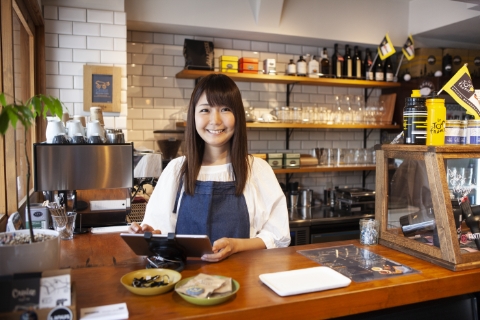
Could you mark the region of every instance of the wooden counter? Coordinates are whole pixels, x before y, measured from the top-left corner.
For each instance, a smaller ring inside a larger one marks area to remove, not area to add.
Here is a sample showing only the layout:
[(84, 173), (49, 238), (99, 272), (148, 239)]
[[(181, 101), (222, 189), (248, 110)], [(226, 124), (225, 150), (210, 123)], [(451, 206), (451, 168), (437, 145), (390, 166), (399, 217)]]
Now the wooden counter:
[(162, 295), (147, 297), (134, 295), (125, 289), (120, 282), (121, 276), (131, 271), (145, 268), (144, 258), (135, 256), (118, 234), (109, 234), (99, 235), (85, 234), (75, 236), (73, 241), (62, 241), (61, 262), (62, 268), (72, 267), (72, 280), (76, 283), (77, 293), (77, 315), (81, 308), (126, 302), (131, 319), (146, 319), (150, 318), (163, 319), (270, 319), (281, 318), (298, 319), (327, 318), (338, 317), (480, 291), (480, 269), (454, 272), (380, 245), (368, 247), (370, 251), (418, 270), (419, 273), (360, 283), (352, 282), (348, 287), (337, 289), (285, 297), (280, 297), (259, 280), (259, 274), (319, 266), (317, 263), (296, 252), (300, 250), (351, 244), (363, 247), (355, 240), (298, 246), (279, 249), (261, 250), (238, 253), (219, 263), (209, 263), (198, 260), (189, 260), (182, 274), (183, 279), (201, 273), (229, 276), (240, 282), (240, 290), (231, 300), (217, 306), (203, 307), (190, 304), (182, 299), (173, 291)]

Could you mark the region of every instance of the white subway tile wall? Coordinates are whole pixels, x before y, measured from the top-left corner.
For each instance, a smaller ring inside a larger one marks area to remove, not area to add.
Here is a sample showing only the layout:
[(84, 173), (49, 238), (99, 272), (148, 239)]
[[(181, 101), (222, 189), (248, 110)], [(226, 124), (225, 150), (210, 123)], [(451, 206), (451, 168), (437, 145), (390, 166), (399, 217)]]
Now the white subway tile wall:
[[(300, 54), (317, 55), (323, 47), (314, 47), (262, 42), (239, 39), (212, 38), (148, 32), (127, 31), (127, 64), (128, 86), (127, 95), (128, 107), (127, 126), (130, 140), (137, 146), (141, 146), (158, 151), (156, 140), (166, 138), (168, 134), (152, 134), (152, 130), (178, 130), (175, 123), (182, 120), (195, 84), (194, 80), (176, 79), (175, 75), (184, 68), (183, 45), (184, 39), (191, 39), (213, 41), (215, 49), (215, 65), (218, 70), (219, 55), (228, 55), (259, 58), (259, 68), (263, 67), (262, 59), (273, 58), (277, 60), (277, 72), (282, 73), (290, 59), (297, 60)], [(363, 148), (364, 130), (295, 129), (290, 138), (289, 150), (286, 149), (286, 130), (248, 129), (248, 148), (250, 153), (289, 152), (310, 153), (312, 148)], [(263, 83), (237, 82), (246, 107), (253, 107), (257, 116), (270, 111), (275, 107), (285, 106), (287, 85)], [(364, 95), (364, 89), (308, 86), (296, 85), (292, 91), (290, 106), (315, 107), (326, 106), (332, 103), (337, 95)], [(318, 198), (327, 184), (343, 187), (362, 187), (362, 172), (328, 172), (326, 173), (299, 173), (291, 176), (290, 181), (298, 181), (301, 187), (313, 189)], [(372, 130), (367, 141), (367, 147), (370, 148), (380, 141), (380, 130)], [(366, 177), (366, 188), (374, 188), (376, 175), (372, 172)], [(380, 90), (374, 89), (370, 96), (374, 97), (380, 95)], [(286, 182), (286, 175), (278, 175), (279, 181)]]
[[(47, 93), (60, 98), (68, 109), (71, 116), (77, 114), (89, 116), (88, 112), (83, 111), (83, 64), (111, 65), (122, 67), (122, 104), (120, 113), (105, 113), (104, 118), (107, 126), (125, 130), (126, 141), (134, 142), (135, 147), (143, 147), (154, 150), (158, 149), (155, 140), (166, 136), (153, 134), (153, 130), (176, 130), (176, 122), (182, 120), (194, 86), (194, 80), (176, 79), (175, 75), (184, 68), (183, 43), (185, 39), (191, 39), (212, 41), (215, 47), (215, 65), (218, 69), (218, 60), (220, 55), (233, 55), (241, 57), (255, 57), (259, 59), (259, 70), (263, 67), (263, 60), (269, 58), (277, 59), (277, 72), (283, 73), (290, 58), (296, 61), (301, 54), (318, 55), (322, 47), (315, 47), (237, 39), (199, 37), (191, 35), (169, 34), (126, 30), (126, 17), (124, 12), (70, 8), (53, 6), (44, 6), (46, 38), (46, 49)], [(311, 148), (363, 148), (364, 130), (295, 129), (290, 137), (289, 151), (285, 148), (286, 130), (248, 129), (248, 148), (251, 153), (286, 152), (310, 153)], [(246, 107), (253, 107), (258, 117), (274, 108), (284, 106), (286, 101), (286, 85), (262, 83), (237, 82)], [(290, 106), (318, 108), (333, 103), (335, 95), (364, 95), (363, 89), (295, 85), (292, 92)], [(298, 181), (302, 188), (312, 188), (317, 196), (323, 193), (323, 189), (329, 184), (336, 186), (360, 187), (362, 183), (362, 172), (328, 172), (324, 173), (298, 173), (291, 176), (290, 181)], [(368, 136), (367, 147), (373, 147), (380, 139), (380, 130), (373, 130)], [(366, 188), (375, 188), (375, 175), (373, 171), (366, 178)], [(381, 91), (376, 89), (371, 92), (372, 97), (378, 96)], [(287, 175), (277, 175), (280, 181), (285, 182)]]
[(46, 79), (47, 94), (58, 97), (64, 104), (71, 116), (76, 115), (89, 116), (89, 112), (83, 110), (83, 66), (86, 64), (116, 66), (122, 68), (121, 91), (121, 111), (114, 113), (104, 113), (104, 119), (106, 128), (115, 128), (124, 130), (128, 140), (127, 123), (127, 90), (128, 86), (127, 73), (126, 16), (125, 12), (120, 12), (51, 6), (44, 6), (45, 29)]

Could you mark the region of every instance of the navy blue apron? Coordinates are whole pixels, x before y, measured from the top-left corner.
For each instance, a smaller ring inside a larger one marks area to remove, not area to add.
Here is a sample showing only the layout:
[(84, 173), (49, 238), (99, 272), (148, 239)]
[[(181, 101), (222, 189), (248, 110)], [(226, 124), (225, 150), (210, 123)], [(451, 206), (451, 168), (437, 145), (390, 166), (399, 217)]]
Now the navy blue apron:
[[(217, 240), (224, 237), (233, 238), (250, 238), (250, 228), (249, 215), (244, 195), (238, 196), (235, 195), (235, 182), (196, 181), (195, 192), (193, 196), (187, 194), (183, 192), (178, 214), (176, 228), (176, 233), (181, 234), (208, 235), (212, 243)], [(178, 189), (173, 213), (176, 213), (181, 189), (183, 182), (182, 178)]]

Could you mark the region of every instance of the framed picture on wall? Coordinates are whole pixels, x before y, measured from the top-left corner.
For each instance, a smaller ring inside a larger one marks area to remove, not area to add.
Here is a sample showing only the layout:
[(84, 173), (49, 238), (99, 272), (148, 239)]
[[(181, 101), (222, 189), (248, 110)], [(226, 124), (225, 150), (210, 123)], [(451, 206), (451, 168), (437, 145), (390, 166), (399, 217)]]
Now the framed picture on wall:
[(84, 79), (84, 111), (90, 112), (90, 107), (101, 107), (103, 112), (120, 112), (121, 106), (120, 107), (121, 99), (121, 68), (119, 67), (104, 66), (88, 65), (84, 65), (83, 69)]

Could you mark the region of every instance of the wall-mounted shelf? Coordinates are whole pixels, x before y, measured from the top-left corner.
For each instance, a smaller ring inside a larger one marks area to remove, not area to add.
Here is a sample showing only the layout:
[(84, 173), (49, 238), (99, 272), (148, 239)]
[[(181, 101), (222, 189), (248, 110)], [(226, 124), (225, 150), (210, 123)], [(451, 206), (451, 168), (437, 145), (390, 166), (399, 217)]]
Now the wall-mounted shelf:
[[(257, 128), (280, 129), (399, 129), (403, 128), (399, 125), (385, 124), (341, 124), (329, 125), (325, 124), (301, 123), (285, 123), (281, 122), (275, 123), (253, 122), (247, 122), (247, 128)], [(187, 122), (177, 122), (176, 125), (178, 127), (185, 127)]]
[(275, 174), (283, 174), (302, 173), (325, 172), (330, 172), (337, 171), (335, 172), (344, 171), (372, 171), (376, 168), (374, 164), (363, 166), (308, 166), (297, 168), (287, 168), (275, 169), (273, 170)]
[(259, 74), (235, 73), (227, 73), (211, 71), (193, 70), (183, 70), (176, 74), (176, 78), (183, 79), (197, 79), (208, 75), (212, 73), (221, 74), (225, 74), (235, 81), (246, 82), (278, 83), (285, 84), (294, 84), (305, 85), (324, 86), (345, 87), (368, 88), (388, 88), (401, 87), (400, 83), (392, 82), (385, 82), (349, 79), (321, 78), (315, 78), (291, 76)]

